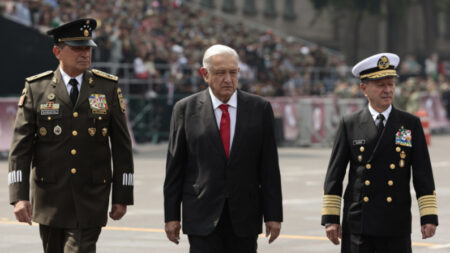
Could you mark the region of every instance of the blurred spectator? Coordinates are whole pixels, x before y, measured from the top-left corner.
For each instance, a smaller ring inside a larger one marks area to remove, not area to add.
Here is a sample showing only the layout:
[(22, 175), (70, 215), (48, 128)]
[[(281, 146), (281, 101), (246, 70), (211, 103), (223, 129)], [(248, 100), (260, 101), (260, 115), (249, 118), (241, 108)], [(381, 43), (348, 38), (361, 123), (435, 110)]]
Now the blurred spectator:
[(427, 77), (431, 78), (435, 81), (437, 80), (438, 72), (438, 64), (439, 58), (437, 54), (435, 53), (434, 53), (427, 58), (426, 57), (425, 64), (425, 73), (427, 76)]

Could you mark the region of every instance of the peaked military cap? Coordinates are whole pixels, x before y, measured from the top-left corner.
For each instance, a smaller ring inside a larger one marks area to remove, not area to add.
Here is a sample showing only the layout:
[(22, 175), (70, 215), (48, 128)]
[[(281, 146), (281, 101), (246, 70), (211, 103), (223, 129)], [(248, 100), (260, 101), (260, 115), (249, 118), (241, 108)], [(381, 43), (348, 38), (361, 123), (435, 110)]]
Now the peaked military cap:
[(388, 77), (398, 77), (396, 69), (400, 61), (400, 59), (398, 55), (391, 53), (380, 53), (369, 57), (361, 61), (354, 66), (352, 70), (353, 75), (361, 80), (366, 79), (371, 80), (375, 80)]
[(55, 43), (63, 43), (67, 44), (71, 46), (86, 46), (97, 47), (96, 43), (92, 39), (92, 33), (95, 29), (97, 27), (97, 23), (95, 19), (80, 19), (62, 25), (46, 32), (48, 35), (52, 35)]

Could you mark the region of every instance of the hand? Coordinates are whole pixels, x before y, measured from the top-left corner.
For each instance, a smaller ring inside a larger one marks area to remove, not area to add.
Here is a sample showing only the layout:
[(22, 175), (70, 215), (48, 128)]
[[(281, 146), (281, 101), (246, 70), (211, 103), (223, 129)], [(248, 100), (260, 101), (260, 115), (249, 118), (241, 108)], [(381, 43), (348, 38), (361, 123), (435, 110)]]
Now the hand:
[(20, 222), (25, 222), (29, 224), (30, 225), (32, 225), (31, 216), (32, 218), (32, 211), (30, 202), (25, 200), (21, 200), (21, 201), (16, 202), (14, 206), (14, 213), (16, 217), (16, 219)]
[(279, 236), (281, 228), (281, 222), (271, 221), (267, 221), (266, 224), (266, 236), (267, 238), (270, 234), (269, 243), (269, 244), (271, 243)]
[(434, 224), (425, 224), (421, 226), (422, 238), (423, 239), (425, 239), (433, 237), (435, 233), (436, 229), (436, 225)]
[(326, 227), (326, 234), (328, 238), (333, 244), (338, 245), (340, 244), (339, 239), (342, 239), (342, 233), (341, 226), (338, 224), (331, 224)]
[(119, 220), (125, 215), (127, 210), (127, 206), (126, 205), (118, 204), (113, 204), (111, 208), (111, 212), (110, 210), (109, 215), (113, 220)]
[(176, 244), (178, 244), (180, 239), (180, 232), (181, 226), (179, 221), (167, 221), (165, 225), (165, 231), (168, 239)]

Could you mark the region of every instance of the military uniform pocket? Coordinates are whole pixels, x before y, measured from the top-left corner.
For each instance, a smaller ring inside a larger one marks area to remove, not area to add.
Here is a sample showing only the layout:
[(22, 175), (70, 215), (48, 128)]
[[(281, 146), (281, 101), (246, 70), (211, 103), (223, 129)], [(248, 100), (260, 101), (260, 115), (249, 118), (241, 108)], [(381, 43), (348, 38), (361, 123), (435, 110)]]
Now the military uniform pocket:
[(48, 115), (50, 116), (42, 115), (38, 115), (37, 132), (40, 140), (47, 141), (49, 141), (57, 139), (63, 134), (63, 124), (62, 115), (60, 114), (58, 115)]

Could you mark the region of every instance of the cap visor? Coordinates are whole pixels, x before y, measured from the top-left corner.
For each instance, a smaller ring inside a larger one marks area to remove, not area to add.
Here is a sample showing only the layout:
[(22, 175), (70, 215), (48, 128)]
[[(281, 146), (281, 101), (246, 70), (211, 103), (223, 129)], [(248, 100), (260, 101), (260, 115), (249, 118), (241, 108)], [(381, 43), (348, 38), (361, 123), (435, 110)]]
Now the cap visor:
[(84, 46), (97, 47), (97, 44), (92, 40), (79, 40), (75, 41), (65, 41), (64, 43), (68, 45), (77, 47), (78, 46)]

